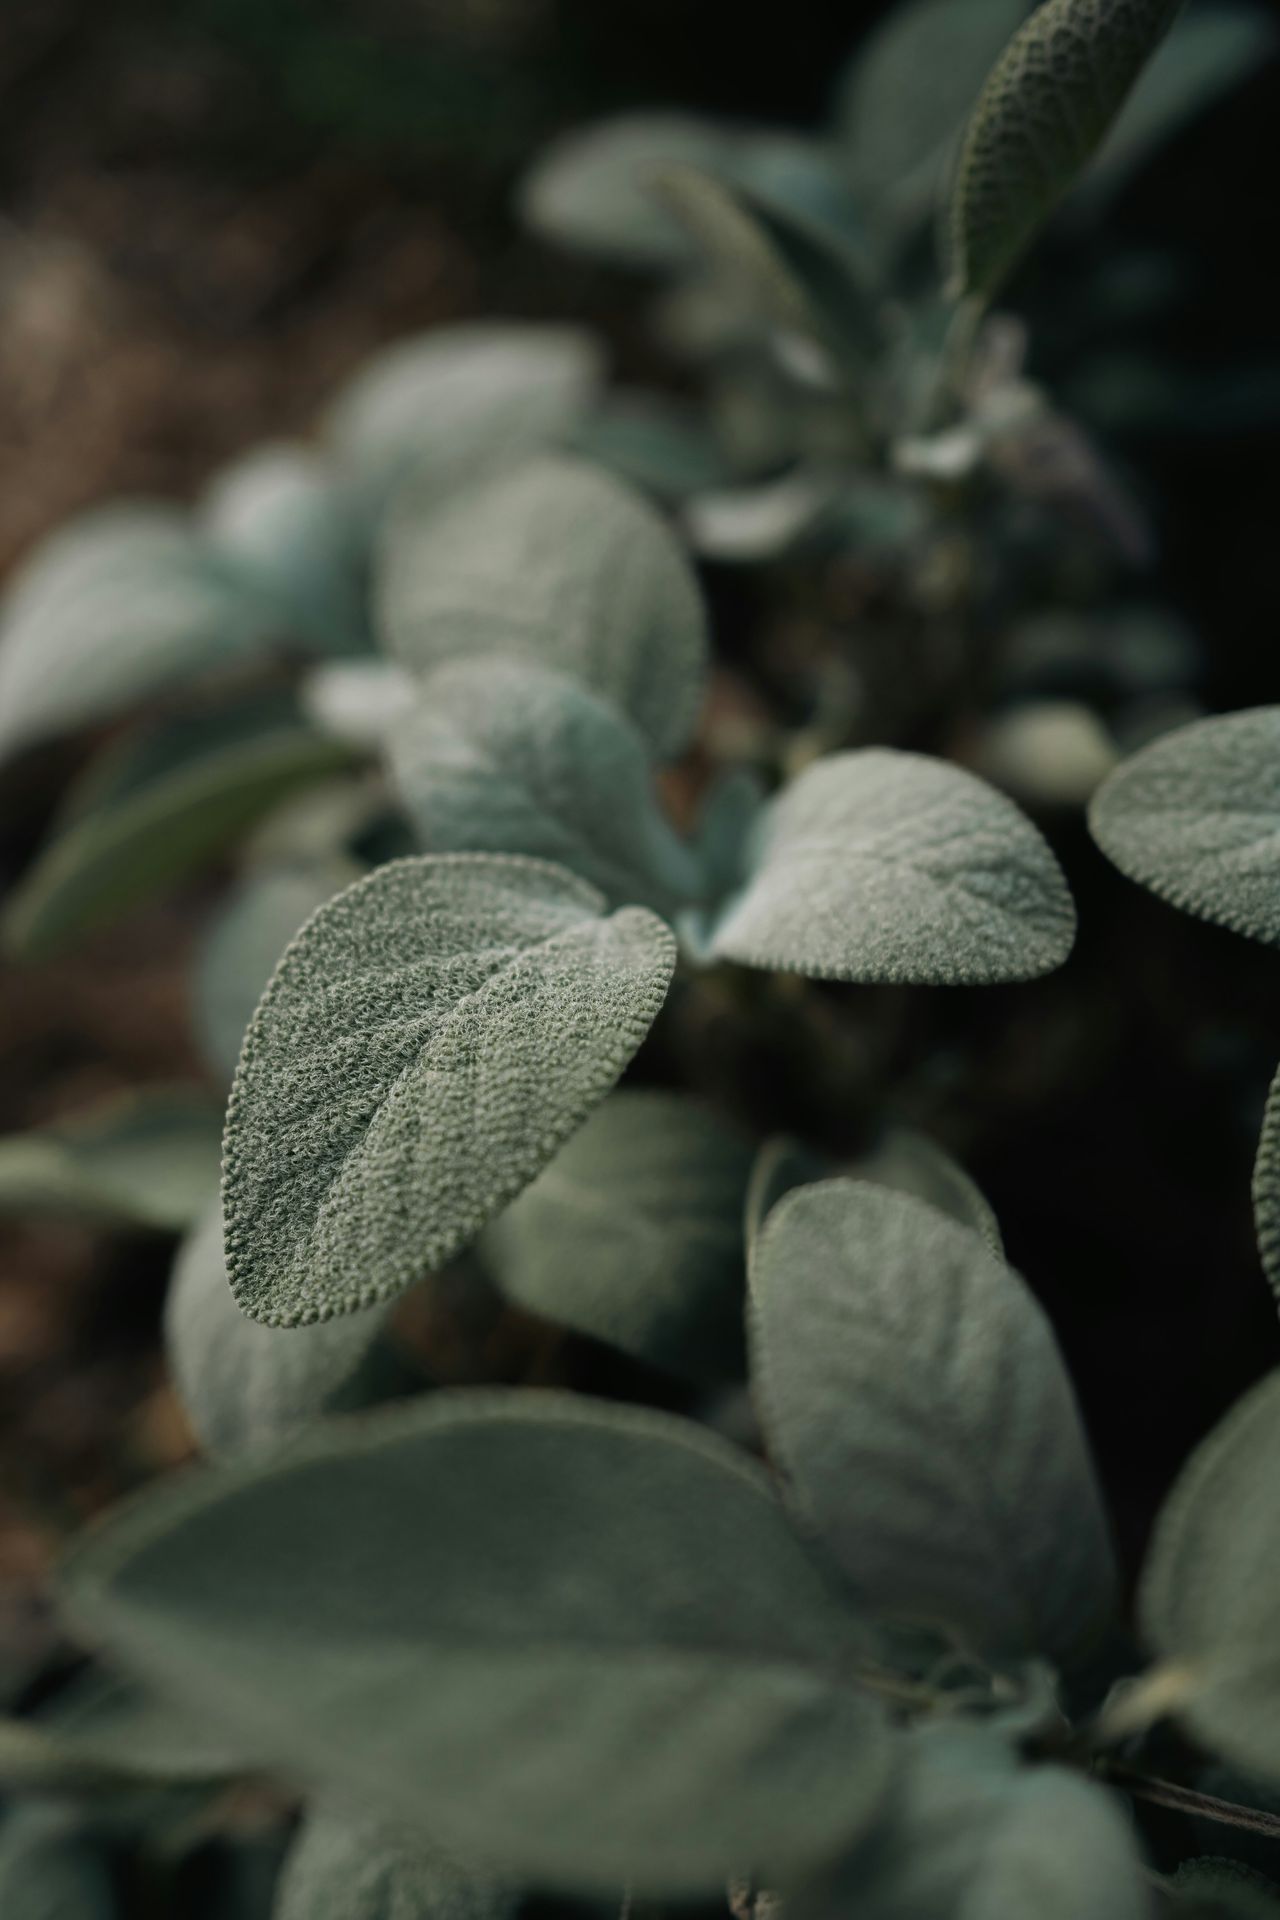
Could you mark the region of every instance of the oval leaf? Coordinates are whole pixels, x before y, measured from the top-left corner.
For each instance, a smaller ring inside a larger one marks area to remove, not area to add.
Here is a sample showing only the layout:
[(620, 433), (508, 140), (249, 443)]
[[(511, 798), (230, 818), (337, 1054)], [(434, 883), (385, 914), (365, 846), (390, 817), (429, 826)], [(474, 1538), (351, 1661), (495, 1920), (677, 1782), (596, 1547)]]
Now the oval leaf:
[(655, 915), (632, 907), (606, 918), (602, 897), (568, 873), (540, 862), (474, 855), (392, 861), (345, 891), (309, 921), (285, 954), (249, 1028), (230, 1101), (224, 1152), (225, 1245), (231, 1285), (244, 1311), (270, 1325), (301, 1325), (389, 1299), (449, 1258), (530, 1181), (617, 1080), (661, 1007), (674, 965), (674, 939)]
[(181, 1231), (197, 1218), (218, 1184), (222, 1114), (210, 1100), (183, 1088), (156, 1087), (111, 1098), (64, 1120), (0, 1139), (0, 1215), (50, 1215), (99, 1225)]
[(807, 768), (770, 806), (760, 824), (753, 877), (722, 914), (712, 942), (712, 955), (756, 967), (852, 981), (927, 984), (982, 984), (1035, 977), (1059, 965), (1071, 948), (1075, 923), (1071, 900), (1056, 861), (1040, 835), (1012, 803), (973, 776), (945, 763), (910, 753), (870, 749), (832, 755)]
[(511, 1920), (519, 1904), (519, 1897), (501, 1883), (464, 1871), (444, 1857), (389, 1833), (384, 1825), (364, 1815), (325, 1805), (309, 1813), (286, 1858), (271, 1920)]
[(687, 231), (651, 193), (652, 178), (662, 169), (677, 165), (707, 166), (733, 151), (740, 137), (738, 130), (684, 114), (625, 115), (570, 132), (549, 147), (526, 176), (520, 190), (520, 211), (527, 224), (544, 237), (562, 245), (638, 267), (688, 267), (697, 256)]

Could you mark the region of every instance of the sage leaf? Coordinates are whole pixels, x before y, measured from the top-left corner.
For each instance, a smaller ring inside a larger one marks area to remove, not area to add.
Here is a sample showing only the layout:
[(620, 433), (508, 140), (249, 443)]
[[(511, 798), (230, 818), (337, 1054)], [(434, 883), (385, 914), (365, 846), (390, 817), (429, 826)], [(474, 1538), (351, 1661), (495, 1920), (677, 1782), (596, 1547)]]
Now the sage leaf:
[(320, 1324), (287, 1329), (262, 1325), (243, 1314), (230, 1289), (224, 1257), (221, 1207), (215, 1205), (184, 1243), (177, 1256), (166, 1301), (164, 1326), (166, 1353), (185, 1413), (203, 1450), (216, 1458), (265, 1444), (307, 1427), (323, 1414), (368, 1405), (380, 1398), (391, 1367), (377, 1347), (388, 1309), (375, 1307)]
[(60, 1809), (34, 1804), (14, 1806), (0, 1813), (0, 1909), (8, 1920), (113, 1920), (117, 1909), (107, 1858), (100, 1848), (77, 1829), (72, 1819)]
[(1115, 1579), (1108, 1534), (1076, 1404), (1050, 1325), (1022, 1281), (973, 1232), (916, 1199), (867, 1182), (837, 1179), (793, 1191), (767, 1218), (750, 1261), (752, 1369), (774, 1455), (862, 1600), (879, 1612), (917, 1617), (961, 1633), (992, 1657), (1038, 1654), (1064, 1662), (1081, 1653), (1110, 1617)]
[(742, 1216), (752, 1148), (742, 1136), (685, 1096), (626, 1088), (608, 1097), (525, 1192), (486, 1228), (479, 1250), (504, 1293), (518, 1304), (680, 1377), (714, 1381), (742, 1376), (745, 1292)]
[(1273, 945), (1280, 941), (1280, 706), (1202, 719), (1156, 740), (1123, 763), (1098, 791), (1089, 811), (1089, 825), (1097, 843), (1122, 872), (1184, 911)]
[(367, 1815), (326, 1804), (310, 1810), (286, 1857), (271, 1920), (511, 1920), (519, 1904), (518, 1896), (502, 1883), (462, 1869), (441, 1855), (389, 1833), (385, 1826)]
[(91, 1667), (76, 1676), (29, 1719), (0, 1719), (0, 1787), (15, 1793), (103, 1792), (146, 1780), (168, 1783), (214, 1779), (248, 1770), (245, 1755), (235, 1742), (216, 1732), (203, 1713), (187, 1709), (129, 1679)]
[(383, 635), (393, 654), (421, 673), (459, 655), (509, 653), (575, 675), (622, 710), (661, 755), (675, 756), (687, 745), (701, 709), (708, 646), (704, 611), (695, 578), (675, 536), (649, 505), (611, 476), (574, 460), (546, 454), (473, 489), (421, 521), (410, 509), (399, 516), (386, 542), (379, 586)]
[(110, 1228), (141, 1228), (163, 1232), (182, 1231), (197, 1218), (218, 1185), (222, 1114), (210, 1099), (183, 1087), (158, 1086), (134, 1093), (114, 1096), (67, 1118), (0, 1139), (0, 1215), (47, 1215)]
[(248, 1029), (229, 1105), (224, 1150), (225, 1245), (231, 1286), (244, 1311), (270, 1325), (300, 1325), (388, 1300), (456, 1253), (534, 1177), (618, 1079), (662, 1005), (674, 964), (674, 939), (661, 920), (637, 907), (608, 916), (600, 894), (561, 869), (530, 860), (461, 854), (389, 862), (342, 893), (309, 921), (287, 951)]
[(1180, 11), (1181, 0), (1044, 0), (1012, 39), (984, 85), (965, 132), (952, 187), (948, 225), (949, 289), (954, 297), (989, 297), (1006, 278), (1031, 238), (1097, 150), (1138, 77)]
[(678, 505), (701, 491), (727, 484), (735, 471), (719, 441), (694, 409), (659, 396), (624, 389), (596, 408), (579, 427), (570, 445), (572, 451), (612, 472), (623, 481), (666, 505)]
[(1280, 1305), (1280, 1071), (1269, 1089), (1252, 1177), (1252, 1193), (1256, 1234), (1263, 1271)]
[(744, 1241), (750, 1255), (768, 1217), (783, 1198), (796, 1187), (818, 1182), (831, 1176), (835, 1170), (831, 1162), (791, 1136), (779, 1135), (765, 1141), (752, 1166), (744, 1203)]
[(1234, 1859), (1211, 1856), (1204, 1856), (1182, 1861), (1169, 1884), (1177, 1913), (1189, 1920), (1273, 1920), (1280, 1911), (1280, 1887), (1261, 1873)]
[(143, 900), (211, 860), (286, 797), (349, 764), (349, 750), (304, 726), (290, 702), (256, 697), (185, 715), (137, 732), (102, 753), (72, 791), (49, 841), (7, 902), (0, 926), (10, 953), (27, 960), (55, 953), (92, 929), (115, 920)]
[(997, 1218), (976, 1184), (960, 1165), (928, 1136), (910, 1127), (891, 1127), (853, 1168), (857, 1176), (925, 1201), (938, 1210), (977, 1232), (994, 1255), (1003, 1258), (1003, 1244)]
[(207, 1470), (146, 1498), (81, 1544), (64, 1571), (64, 1597), (77, 1627), (129, 1664), (259, 1741), (264, 1757), (324, 1789), (376, 1805), (389, 1824), (505, 1877), (564, 1891), (601, 1892), (630, 1880), (641, 1893), (708, 1894), (732, 1873), (757, 1870), (780, 1886), (849, 1845), (879, 1811), (896, 1751), (878, 1707), (840, 1676), (863, 1641), (862, 1630), (788, 1526), (765, 1476), (738, 1451), (674, 1417), (543, 1392), (457, 1392), (430, 1396), (304, 1437), (275, 1459)]
[(549, 147), (522, 181), (519, 200), (522, 217), (535, 232), (560, 245), (636, 267), (690, 267), (697, 253), (685, 229), (650, 191), (658, 171), (678, 164), (704, 167), (733, 150), (741, 136), (738, 129), (680, 114), (621, 116), (569, 132)]
[(830, 755), (807, 768), (767, 809), (758, 828), (754, 872), (743, 890), (726, 905), (711, 943), (713, 956), (756, 967), (849, 981), (930, 984), (981, 984), (1034, 977), (1060, 965), (1073, 943), (1074, 913), (1065, 882), (1044, 840), (1011, 802), (965, 771), (912, 753), (867, 749)]
[(1271, 1779), (1280, 1779), (1280, 1684), (1275, 1657), (1275, 1595), (1280, 1582), (1280, 1530), (1276, 1525), (1275, 1486), (1280, 1464), (1280, 1372), (1273, 1372), (1243, 1397), (1189, 1460), (1158, 1518), (1139, 1594), (1140, 1619), (1149, 1644), (1175, 1671), (1180, 1716), (1197, 1737), (1232, 1764)]
[(695, 856), (678, 838), (657, 807), (646, 743), (621, 713), (572, 676), (515, 659), (449, 662), (428, 676), (411, 708), (391, 734), (389, 758), (402, 801), (427, 851), (515, 853), (558, 862), (598, 888), (611, 904), (647, 904), (670, 916), (699, 893), (701, 878)]

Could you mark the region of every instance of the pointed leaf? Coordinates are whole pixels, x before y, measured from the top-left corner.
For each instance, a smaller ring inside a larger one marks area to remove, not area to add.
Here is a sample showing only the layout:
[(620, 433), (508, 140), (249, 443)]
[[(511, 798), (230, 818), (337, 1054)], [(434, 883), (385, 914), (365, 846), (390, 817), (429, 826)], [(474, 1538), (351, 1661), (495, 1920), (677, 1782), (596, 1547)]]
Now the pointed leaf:
[(1081, 1651), (1106, 1621), (1114, 1601), (1114, 1571), (1107, 1532), (1075, 1400), (1050, 1326), (1025, 1285), (970, 1231), (916, 1199), (865, 1182), (838, 1180), (798, 1189), (769, 1216), (751, 1259), (752, 1361), (767, 1431), (800, 1499), (863, 1598), (878, 1610), (926, 1619), (967, 1635), (979, 1649), (995, 1655), (1041, 1654), (1061, 1660)]
[(348, 889), (310, 920), (287, 951), (248, 1030), (229, 1106), (224, 1154), (226, 1253), (232, 1288), (245, 1311), (270, 1325), (299, 1325), (387, 1300), (451, 1257), (533, 1178), (612, 1086), (640, 1044), (663, 1002), (674, 963), (674, 940), (662, 921), (631, 907), (606, 918), (602, 897), (563, 870), (533, 861), (462, 854), (393, 861)]
[(182, 1087), (155, 1087), (111, 1098), (66, 1119), (0, 1139), (0, 1215), (51, 1215), (108, 1227), (140, 1227), (163, 1231), (183, 1230), (197, 1217), (218, 1185), (222, 1115), (210, 1099)]
[(346, 1809), (325, 1805), (310, 1811), (286, 1858), (271, 1920), (512, 1920), (519, 1904), (519, 1896), (498, 1881), (465, 1871), (447, 1858), (389, 1832), (381, 1822)]
[(760, 825), (753, 877), (723, 913), (712, 944), (713, 955), (748, 965), (824, 978), (928, 984), (978, 984), (1035, 977), (1061, 964), (1072, 944), (1075, 912), (1052, 852), (1028, 820), (1004, 797), (957, 767), (913, 754), (869, 749), (832, 755), (811, 765), (772, 802)]

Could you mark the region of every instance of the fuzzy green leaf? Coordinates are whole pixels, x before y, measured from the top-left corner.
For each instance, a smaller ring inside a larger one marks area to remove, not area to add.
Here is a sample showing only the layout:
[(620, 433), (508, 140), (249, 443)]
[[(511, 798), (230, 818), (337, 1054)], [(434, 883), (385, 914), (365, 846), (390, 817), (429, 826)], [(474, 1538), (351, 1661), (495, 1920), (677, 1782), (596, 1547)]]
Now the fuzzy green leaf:
[(28, 960), (59, 951), (91, 929), (115, 919), (154, 892), (172, 884), (217, 855), (285, 798), (349, 763), (348, 749), (304, 726), (288, 702), (252, 699), (185, 716), (139, 732), (103, 753), (71, 793), (50, 841), (9, 899), (0, 925), (9, 951)]
[(701, 879), (695, 854), (681, 843), (657, 806), (646, 743), (613, 705), (567, 674), (516, 659), (453, 660), (430, 674), (388, 743), (391, 764), (402, 799), (427, 851), (515, 853), (558, 862), (595, 886), (613, 904), (644, 903), (670, 916), (699, 893)]
[(1280, 1304), (1280, 1072), (1277, 1072), (1269, 1090), (1252, 1178), (1252, 1193), (1256, 1234), (1263, 1270), (1276, 1298)]
[(689, 267), (697, 255), (686, 230), (654, 196), (650, 186), (658, 171), (676, 165), (706, 166), (723, 158), (741, 138), (738, 129), (680, 114), (624, 115), (571, 132), (549, 147), (521, 183), (520, 210), (526, 223), (542, 236), (564, 246), (638, 267)]
[(1121, 871), (1180, 909), (1273, 945), (1280, 944), (1280, 707), (1267, 707), (1198, 721), (1154, 741), (1120, 766), (1099, 790), (1090, 808), (1089, 823), (1096, 842)]
[(348, 889), (310, 920), (287, 951), (249, 1027), (229, 1106), (224, 1156), (226, 1251), (232, 1288), (245, 1311), (270, 1325), (300, 1325), (389, 1299), (455, 1254), (536, 1175), (617, 1080), (661, 1008), (674, 964), (674, 938), (653, 914), (631, 907), (607, 917), (600, 894), (561, 869), (530, 860), (458, 855), (393, 861)]
[(956, 297), (989, 297), (1003, 282), (1038, 229), (1097, 150), (1143, 68), (1175, 20), (1183, 0), (1044, 0), (1008, 45), (983, 87), (964, 136), (952, 188), (948, 230), (950, 292)]
[(272, 1462), (209, 1470), (150, 1496), (82, 1544), (63, 1576), (73, 1621), (120, 1657), (255, 1738), (273, 1763), (376, 1807), (389, 1823), (498, 1874), (554, 1888), (600, 1891), (631, 1880), (642, 1893), (707, 1894), (731, 1872), (759, 1870), (778, 1884), (847, 1845), (878, 1811), (894, 1751), (878, 1709), (840, 1679), (862, 1633), (788, 1526), (763, 1473), (729, 1446), (670, 1416), (542, 1392), (439, 1394), (304, 1438)]
[(701, 706), (707, 656), (706, 622), (697, 583), (676, 537), (648, 504), (606, 473), (566, 458), (543, 456), (476, 488), (421, 520), (410, 510), (397, 519), (385, 547), (380, 587), (382, 632), (393, 653), (422, 673), (454, 657), (496, 652), (514, 654), (575, 675), (626, 713), (659, 753), (673, 756), (687, 745)]
[(876, 1610), (919, 1617), (965, 1633), (978, 1648), (995, 1655), (1041, 1654), (1061, 1660), (1081, 1651), (1106, 1622), (1115, 1597), (1109, 1538), (1076, 1405), (1051, 1328), (1028, 1289), (976, 1235), (919, 1200), (861, 1181), (837, 1180), (799, 1189), (771, 1213), (751, 1255), (752, 1363), (774, 1452), (858, 1592)]
[(1273, 1372), (1237, 1404), (1186, 1465), (1159, 1517), (1140, 1591), (1140, 1618), (1149, 1644), (1176, 1668), (1179, 1711), (1194, 1734), (1236, 1766), (1280, 1780), (1280, 1672), (1276, 1659), (1277, 1596), (1280, 1592), (1280, 1532), (1276, 1511), (1276, 1488), (1280, 1467), (1280, 1372)]
[(1034, 977), (1059, 965), (1070, 949), (1075, 925), (1071, 900), (1056, 861), (1038, 832), (1011, 802), (973, 776), (951, 765), (915, 754), (870, 749), (832, 755), (807, 768), (768, 808), (759, 827), (753, 877), (723, 912), (712, 943), (714, 956), (757, 967), (850, 981), (931, 984), (981, 984)]
[(517, 1894), (499, 1882), (464, 1870), (440, 1855), (389, 1833), (383, 1824), (364, 1815), (326, 1805), (310, 1811), (286, 1858), (271, 1920), (510, 1920), (520, 1903)]
[(211, 1780), (249, 1770), (243, 1750), (213, 1729), (204, 1713), (190, 1711), (130, 1680), (89, 1667), (60, 1690), (29, 1719), (0, 1719), (0, 1790), (32, 1793), (105, 1791), (131, 1783)]
[(107, 1856), (77, 1829), (72, 1818), (59, 1809), (38, 1805), (18, 1805), (0, 1813), (0, 1909), (6, 1920), (113, 1920), (117, 1908)]
[(679, 505), (702, 490), (725, 485), (733, 478), (734, 469), (715, 434), (694, 408), (662, 396), (624, 389), (615, 393), (588, 416), (573, 438), (570, 450), (605, 468), (630, 485), (668, 505)]
[(479, 1248), (505, 1294), (523, 1307), (622, 1349), (633, 1357), (680, 1376), (716, 1380), (742, 1375), (744, 1288), (742, 1212), (752, 1153), (746, 1140), (688, 1098), (663, 1092), (622, 1090), (605, 1101), (530, 1187), (486, 1229)]
[(187, 1088), (156, 1087), (108, 1099), (63, 1121), (0, 1138), (0, 1215), (50, 1215), (107, 1227), (138, 1227), (167, 1232), (185, 1229), (201, 1212), (218, 1183), (222, 1115), (212, 1102)]
[(905, 1127), (892, 1127), (853, 1168), (858, 1177), (926, 1201), (940, 1212), (975, 1230), (997, 1257), (1003, 1257), (1003, 1242), (995, 1214), (974, 1181), (956, 1161), (924, 1133)]

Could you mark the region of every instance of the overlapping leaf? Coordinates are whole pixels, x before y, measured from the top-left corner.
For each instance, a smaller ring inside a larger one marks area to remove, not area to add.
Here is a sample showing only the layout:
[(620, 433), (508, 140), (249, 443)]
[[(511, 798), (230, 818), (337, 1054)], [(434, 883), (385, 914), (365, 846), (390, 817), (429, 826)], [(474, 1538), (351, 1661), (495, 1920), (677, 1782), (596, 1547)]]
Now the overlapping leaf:
[(160, 1086), (108, 1099), (70, 1118), (0, 1138), (0, 1214), (46, 1214), (111, 1227), (138, 1227), (172, 1232), (186, 1228), (202, 1211), (218, 1184), (221, 1114), (212, 1101), (189, 1089)]
[(407, 1843), (368, 1816), (324, 1804), (308, 1814), (286, 1858), (272, 1920), (510, 1920), (520, 1902), (511, 1889), (481, 1875), (471, 1874), (420, 1844)]

